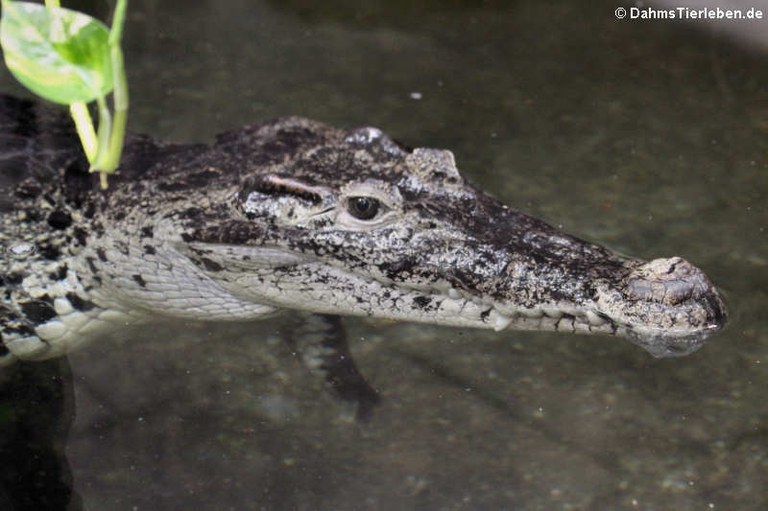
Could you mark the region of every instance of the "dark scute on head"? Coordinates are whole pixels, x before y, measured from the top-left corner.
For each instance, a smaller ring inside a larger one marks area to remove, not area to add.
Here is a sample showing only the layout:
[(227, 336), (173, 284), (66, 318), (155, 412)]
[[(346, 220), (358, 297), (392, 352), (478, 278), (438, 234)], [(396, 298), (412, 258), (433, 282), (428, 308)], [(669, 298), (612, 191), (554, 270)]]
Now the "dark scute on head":
[(202, 144), (168, 144), (158, 143), (148, 136), (140, 135), (129, 135), (126, 140), (118, 172), (110, 177), (110, 186), (107, 192), (113, 191), (118, 188), (111, 186), (113, 180), (116, 184), (121, 181), (130, 183), (152, 173), (157, 165), (161, 165), (161, 170), (157, 171), (162, 175), (169, 173), (180, 165), (191, 165), (207, 148)]
[(9, 285), (17, 285), (21, 284), (24, 278), (24, 274), (17, 272), (11, 272), (6, 274), (2, 278), (2, 280)]
[(83, 228), (76, 226), (73, 230), (73, 234), (80, 246), (85, 246), (87, 243), (88, 231)]
[(72, 216), (68, 212), (60, 210), (55, 210), (49, 214), (47, 221), (49, 226), (57, 230), (62, 230), (68, 228), (72, 223)]
[(191, 189), (199, 189), (212, 184), (221, 176), (221, 172), (209, 169), (205, 169), (197, 172), (188, 172), (177, 176), (175, 179), (158, 183), (157, 188), (162, 191), (173, 192), (178, 192)]
[(214, 183), (216, 179), (220, 176), (220, 173), (213, 170), (203, 170), (203, 171), (192, 173), (186, 176), (185, 182), (187, 182), (191, 187), (198, 188)]
[(67, 277), (68, 267), (66, 264), (63, 264), (54, 272), (49, 273), (49, 278), (52, 280), (63, 280)]
[(61, 255), (61, 250), (56, 246), (48, 242), (42, 242), (37, 245), (38, 252), (41, 256), (47, 260), (55, 261), (59, 259)]
[(225, 151), (232, 156), (253, 166), (267, 165), (282, 162), (287, 157), (307, 149), (327, 143), (331, 139), (338, 136), (337, 130), (318, 122), (298, 117), (288, 117), (274, 120), (261, 124), (248, 126), (219, 135), (216, 140), (215, 148)]
[(89, 166), (87, 161), (84, 157), (73, 159), (65, 169), (63, 183), (63, 191), (66, 202), (79, 209), (83, 204), (88, 193), (98, 188), (99, 177), (94, 173), (89, 172)]
[(393, 164), (402, 159), (402, 155), (393, 155), (384, 151), (366, 151), (372, 160), (359, 159), (354, 148), (341, 149), (337, 146), (329, 145), (317, 149), (291, 163), (288, 172), (311, 185), (320, 186), (333, 186), (340, 187), (347, 183), (371, 178), (387, 181), (396, 181), (402, 177), (401, 173), (395, 171), (389, 172)]

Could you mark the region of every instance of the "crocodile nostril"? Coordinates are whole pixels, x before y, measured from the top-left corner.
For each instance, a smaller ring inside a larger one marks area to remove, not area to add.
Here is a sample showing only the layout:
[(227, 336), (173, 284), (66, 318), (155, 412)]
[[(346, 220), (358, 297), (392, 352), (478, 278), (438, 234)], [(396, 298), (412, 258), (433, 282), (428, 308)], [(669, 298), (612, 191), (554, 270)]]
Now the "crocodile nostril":
[(712, 287), (703, 272), (680, 257), (653, 260), (635, 269), (629, 277), (627, 288), (627, 294), (630, 299), (649, 301), (671, 305), (678, 305), (690, 299), (695, 299), (699, 297)]

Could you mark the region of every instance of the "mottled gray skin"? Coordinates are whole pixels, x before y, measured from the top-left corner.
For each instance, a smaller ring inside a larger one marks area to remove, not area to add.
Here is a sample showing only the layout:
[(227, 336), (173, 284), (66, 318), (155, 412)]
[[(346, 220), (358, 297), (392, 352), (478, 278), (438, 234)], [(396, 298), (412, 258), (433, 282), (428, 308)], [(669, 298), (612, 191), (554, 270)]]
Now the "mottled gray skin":
[(405, 148), (374, 129), (342, 130), (301, 118), (282, 119), (221, 135), (213, 145), (162, 145), (141, 137), (128, 141), (122, 166), (106, 191), (99, 190), (96, 177), (89, 175), (67, 121), (27, 103), (4, 98), (0, 110), (0, 162), (11, 187), (0, 207), (2, 295), (0, 306), (0, 360), (42, 359), (62, 354), (122, 324), (167, 316), (207, 320), (258, 319), (282, 310), (388, 318), (467, 327), (557, 330), (623, 336), (659, 357), (689, 353), (726, 323), (726, 310), (715, 287), (700, 270), (679, 257), (648, 262), (622, 257), (604, 248), (573, 237), (505, 205), (464, 181), (449, 151)]

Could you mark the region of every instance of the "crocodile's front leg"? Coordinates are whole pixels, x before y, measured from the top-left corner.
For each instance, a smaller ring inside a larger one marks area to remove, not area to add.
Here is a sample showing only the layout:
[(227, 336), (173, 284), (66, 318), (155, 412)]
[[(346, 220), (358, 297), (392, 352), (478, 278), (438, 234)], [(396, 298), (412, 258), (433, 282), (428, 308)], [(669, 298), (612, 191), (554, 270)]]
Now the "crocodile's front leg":
[(346, 331), (340, 317), (335, 315), (309, 314), (301, 314), (287, 337), (288, 342), (307, 368), (313, 373), (324, 378), (338, 398), (353, 405), (357, 419), (364, 420), (369, 417), (374, 408), (380, 401), (378, 393), (369, 384), (358, 369), (349, 350)]

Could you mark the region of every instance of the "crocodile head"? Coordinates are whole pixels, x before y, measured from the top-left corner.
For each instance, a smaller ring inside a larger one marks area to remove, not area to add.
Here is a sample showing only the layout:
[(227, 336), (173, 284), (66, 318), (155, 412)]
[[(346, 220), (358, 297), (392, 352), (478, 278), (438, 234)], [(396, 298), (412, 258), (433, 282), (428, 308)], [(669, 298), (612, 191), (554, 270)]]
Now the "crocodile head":
[[(275, 307), (333, 314), (370, 316), (466, 327), (599, 333), (625, 337), (658, 357), (688, 354), (701, 346), (707, 336), (723, 327), (728, 316), (718, 291), (702, 271), (680, 257), (644, 261), (622, 257), (602, 247), (571, 236), (507, 206), (466, 182), (457, 169), (452, 152), (432, 149), (407, 149), (371, 127), (347, 132), (293, 118), (219, 143), (219, 150), (238, 155), (235, 165), (240, 181), (221, 198), (227, 213), (187, 219), (181, 250), (212, 279), (238, 298)], [(281, 155), (254, 166), (252, 158), (262, 158), (265, 146)], [(250, 142), (259, 140), (258, 155)]]

